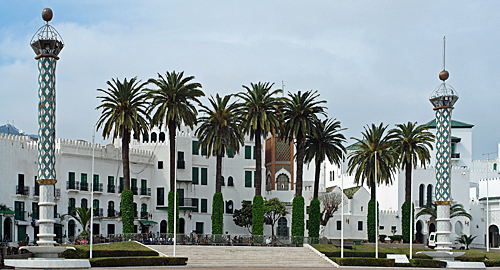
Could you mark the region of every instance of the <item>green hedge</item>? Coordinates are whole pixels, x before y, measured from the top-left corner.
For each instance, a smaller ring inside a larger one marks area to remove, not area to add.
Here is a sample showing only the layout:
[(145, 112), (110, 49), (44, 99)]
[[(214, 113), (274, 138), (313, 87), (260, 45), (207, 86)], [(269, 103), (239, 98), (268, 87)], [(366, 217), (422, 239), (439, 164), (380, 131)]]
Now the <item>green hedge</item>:
[[(375, 226), (374, 222), (375, 218), (375, 203), (373, 199), (371, 199), (368, 204), (367, 223), (367, 227), (368, 241), (374, 243), (375, 241)], [(380, 215), (378, 215), (377, 218), (377, 226), (378, 228), (379, 218), (380, 220)], [(377, 203), (377, 209), (379, 209), (379, 205)]]
[(466, 262), (483, 262), (486, 258), (487, 257), (483, 254), (467, 254), (467, 253), (458, 257), (456, 257), (456, 260), (458, 260)]
[[(402, 217), (401, 221), (403, 242), (405, 243), (409, 243), (410, 241), (410, 234), (409, 236), (410, 230), (410, 223), (409, 225), (410, 219), (410, 202), (405, 202), (402, 206)], [(414, 220), (415, 213), (414, 206), (412, 203), (413, 211), (412, 222), (413, 229), (412, 232), (415, 229)], [(415, 236), (413, 234), (412, 239), (415, 240)]]
[(304, 198), (301, 196), (297, 196), (299, 197), (294, 197), (292, 204), (292, 227), (291, 232), (292, 236), (296, 236), (300, 237), (300, 238), (304, 236)]
[(363, 257), (365, 258), (355, 257), (346, 257), (342, 258), (329, 258), (334, 261), (341, 266), (371, 266), (390, 267), (394, 267), (395, 264), (394, 259), (378, 258), (369, 258)]
[[(156, 251), (150, 250), (93, 250), (93, 258), (106, 257), (142, 257), (146, 256), (151, 257), (160, 255)], [(90, 256), (90, 250), (80, 249), (82, 248), (76, 248), (76, 250), (67, 250), (61, 253), (61, 257), (68, 259), (88, 259)]]
[(186, 265), (188, 258), (184, 257), (161, 257), (157, 256), (153, 257), (142, 256), (140, 257), (113, 257), (93, 258), (90, 262), (92, 267), (109, 267), (132, 266), (158, 266), (181, 265)]
[(446, 262), (436, 260), (428, 259), (412, 259), (411, 258), (410, 263), (412, 267), (432, 268), (445, 268), (447, 264)]
[(122, 229), (123, 233), (134, 233), (134, 219), (133, 198), (133, 192), (130, 190), (123, 190), (121, 194), (121, 214), (122, 224), (123, 228)]
[(216, 193), (213, 195), (212, 214), (211, 218), (212, 222), (212, 234), (219, 234), (217, 235), (223, 234), (223, 218), (224, 214), (223, 209), (224, 206), (223, 197), (222, 193)]
[[(360, 257), (367, 258), (372, 257), (372, 259), (375, 255), (375, 251), (370, 252), (353, 250), (348, 250), (344, 249), (344, 257), (358, 258)], [(341, 251), (335, 251), (333, 252), (322, 252), (328, 257), (341, 257)], [(394, 252), (387, 253), (385, 252), (380, 252), (379, 250), (379, 254), (378, 252), (380, 258), (386, 258), (388, 253), (389, 254), (394, 254)]]
[(484, 263), (486, 267), (499, 267), (500, 265), (500, 260), (485, 260)]
[(254, 197), (252, 207), (252, 235), (263, 235), (264, 225), (264, 201), (262, 196), (258, 195)]
[[(173, 233), (174, 229), (174, 210), (173, 206), (174, 202), (173, 199), (174, 193), (173, 191), (169, 191), (168, 196), (168, 233)], [(179, 195), (180, 194), (176, 193), (176, 206), (177, 210), (176, 214), (177, 218), (176, 227), (176, 231), (178, 234), (179, 230)]]
[(308, 236), (311, 237), (319, 237), (320, 224), (321, 220), (320, 209), (320, 203), (319, 199), (314, 199), (313, 201), (312, 199), (309, 209), (309, 213), (308, 232)]

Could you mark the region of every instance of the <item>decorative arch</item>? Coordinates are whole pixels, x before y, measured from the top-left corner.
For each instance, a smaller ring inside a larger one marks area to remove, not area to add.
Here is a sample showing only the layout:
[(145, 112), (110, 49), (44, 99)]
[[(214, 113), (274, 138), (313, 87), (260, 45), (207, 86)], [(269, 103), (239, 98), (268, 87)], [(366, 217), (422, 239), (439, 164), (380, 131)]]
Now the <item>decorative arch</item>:
[(499, 247), (499, 229), (497, 225), (493, 224), (492, 223), (489, 227), (489, 243), (490, 247)]
[(433, 192), (434, 188), (432, 184), (429, 184), (427, 187), (427, 199), (426, 203), (430, 205), (431, 203), (432, 205), (433, 199)]
[(165, 133), (164, 132), (160, 132), (159, 137), (159, 142), (165, 142)]
[(422, 207), (424, 205), (425, 191), (425, 186), (424, 184), (420, 184), (419, 189), (419, 207)]
[(418, 220), (416, 226), (416, 233), (415, 240), (419, 243), (423, 243), (423, 224), (422, 220)]
[(167, 224), (166, 220), (162, 220), (160, 223), (160, 233), (167, 233)]
[(157, 142), (157, 136), (156, 132), (152, 132), (151, 135), (151, 142)]
[(143, 136), (143, 142), (147, 142), (145, 143), (149, 142), (149, 137), (148, 133), (144, 133)]

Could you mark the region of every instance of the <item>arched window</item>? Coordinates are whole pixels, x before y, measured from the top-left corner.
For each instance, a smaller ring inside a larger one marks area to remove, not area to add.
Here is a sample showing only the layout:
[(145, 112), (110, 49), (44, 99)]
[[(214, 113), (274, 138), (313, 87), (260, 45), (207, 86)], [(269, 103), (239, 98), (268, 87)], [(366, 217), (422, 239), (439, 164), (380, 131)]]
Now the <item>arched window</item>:
[(228, 179), (228, 186), (234, 186), (234, 181), (232, 176), (229, 176)]
[(497, 168), (497, 163), (494, 163), (493, 166), (493, 170), (495, 170), (496, 172)]
[(285, 174), (280, 174), (277, 179), (277, 190), (289, 190), (289, 179), (287, 175)]
[(432, 203), (433, 199), (432, 200), (433, 190), (433, 185), (431, 184), (430, 183), (427, 187), (427, 202), (426, 202), (429, 206)]
[(424, 205), (424, 201), (425, 195), (424, 196), (425, 188), (424, 184), (421, 184), (419, 187), (419, 207), (422, 207)]
[(81, 208), (88, 209), (88, 202), (86, 198), (82, 198), (81, 201)]
[(149, 142), (149, 137), (148, 133), (144, 133), (143, 136), (143, 142)]
[(151, 135), (151, 142), (156, 142), (157, 140), (157, 134), (154, 132), (152, 132)]
[(230, 200), (226, 202), (226, 213), (229, 214), (233, 214), (234, 207), (233, 202), (234, 201)]
[(75, 236), (75, 222), (74, 220), (70, 220), (68, 223), (68, 237), (72, 238), (73, 237)]
[(221, 176), (221, 186), (225, 186), (225, 181), (224, 176)]
[(165, 133), (164, 132), (160, 132), (159, 137), (159, 142), (165, 142)]

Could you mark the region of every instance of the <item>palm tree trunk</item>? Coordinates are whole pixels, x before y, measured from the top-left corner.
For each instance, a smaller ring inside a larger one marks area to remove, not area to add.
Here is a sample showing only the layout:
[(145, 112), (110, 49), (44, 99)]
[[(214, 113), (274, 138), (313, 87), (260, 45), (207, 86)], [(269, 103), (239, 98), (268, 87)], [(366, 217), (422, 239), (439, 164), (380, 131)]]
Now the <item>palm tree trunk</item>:
[(174, 191), (176, 190), (175, 183), (175, 176), (176, 170), (175, 163), (176, 155), (175, 151), (176, 141), (175, 143), (176, 137), (176, 126), (174, 121), (170, 121), (168, 124), (169, 135), (170, 149), (170, 191)]
[(297, 151), (296, 160), (297, 166), (296, 185), (296, 192), (295, 197), (297, 197), (302, 196), (303, 184), (303, 170), (304, 150), (305, 138), (302, 133), (297, 136)]
[(411, 187), (412, 183), (411, 174), (412, 170), (411, 163), (405, 161), (405, 202), (410, 202), (411, 200)]
[(130, 135), (130, 131), (127, 129), (122, 128), (122, 157), (123, 167), (124, 187), (122, 187), (126, 190), (130, 190), (130, 178), (129, 157), (129, 149)]
[(216, 188), (215, 193), (221, 193), (222, 179), (221, 180), (222, 176), (222, 155), (221, 153), (217, 153), (216, 160)]
[(255, 187), (255, 196), (261, 196), (262, 192), (262, 159), (261, 150), (262, 146), (261, 141), (261, 131), (258, 127), (255, 131), (255, 149), (256, 165), (256, 169), (255, 174), (256, 172), (255, 179), (256, 182)]
[(316, 161), (315, 168), (315, 174), (314, 187), (313, 200), (318, 198), (319, 185), (319, 181), (321, 168), (321, 163), (317, 162)]
[(371, 191), (371, 199), (374, 200), (375, 200), (376, 196), (376, 185), (373, 180), (374, 179), (372, 179), (370, 187)]

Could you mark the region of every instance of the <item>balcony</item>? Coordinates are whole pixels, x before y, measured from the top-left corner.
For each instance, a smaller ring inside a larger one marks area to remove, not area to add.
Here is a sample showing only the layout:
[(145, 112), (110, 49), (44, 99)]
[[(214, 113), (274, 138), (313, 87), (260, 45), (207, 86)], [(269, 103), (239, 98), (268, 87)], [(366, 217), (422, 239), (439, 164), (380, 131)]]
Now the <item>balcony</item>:
[(454, 159), (459, 159), (460, 157), (460, 153), (451, 153), (451, 158)]
[(192, 203), (194, 198), (180, 198), (179, 201), (179, 210), (196, 210), (198, 206)]
[(177, 160), (177, 169), (185, 169), (185, 161), (183, 160)]
[(96, 208), (98, 209), (94, 209), (93, 214), (93, 216), (98, 218), (103, 217), (103, 209), (101, 208)]
[(15, 209), (15, 220), (25, 221), (26, 219), (25, 217), (26, 211), (22, 211), (18, 209)]
[(133, 195), (138, 195), (138, 187), (131, 187), (131, 189), (133, 193)]
[(140, 191), (140, 195), (143, 196), (149, 196), (150, 198), (151, 194), (151, 188), (147, 188), (141, 187)]
[(66, 189), (69, 191), (79, 191), (80, 189), (80, 182), (78, 181), (74, 182), (76, 181), (67, 181), (66, 184)]
[(110, 193), (115, 193), (115, 185), (107, 185), (107, 192)]
[(29, 196), (29, 186), (25, 186), (21, 185), (22, 186), (16, 185), (16, 195)]
[(117, 211), (113, 209), (107, 209), (107, 217), (112, 218), (117, 217), (118, 215)]
[(99, 183), (91, 185), (93, 186), (92, 188), (94, 192), (98, 192), (102, 193), (103, 191), (103, 183)]
[(149, 216), (149, 214), (146, 210), (146, 212), (141, 211), (140, 213), (140, 217), (141, 219), (145, 219), (147, 220)]
[(83, 191), (89, 191), (89, 186), (87, 182), (81, 182), (80, 185), (80, 190)]
[(60, 188), (56, 188), (54, 191), (54, 198), (56, 199), (60, 199), (61, 194), (61, 190)]

